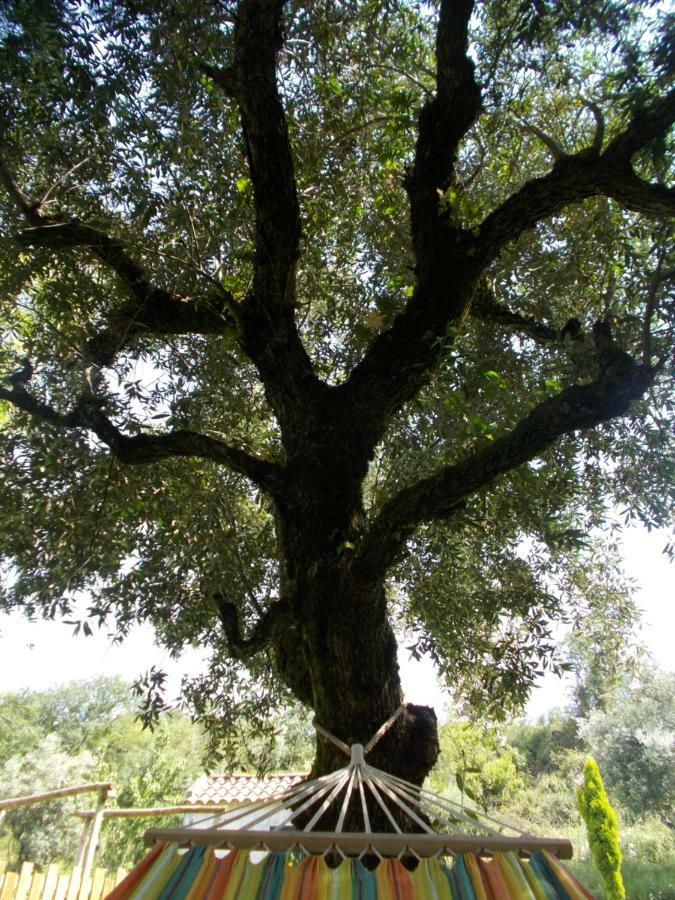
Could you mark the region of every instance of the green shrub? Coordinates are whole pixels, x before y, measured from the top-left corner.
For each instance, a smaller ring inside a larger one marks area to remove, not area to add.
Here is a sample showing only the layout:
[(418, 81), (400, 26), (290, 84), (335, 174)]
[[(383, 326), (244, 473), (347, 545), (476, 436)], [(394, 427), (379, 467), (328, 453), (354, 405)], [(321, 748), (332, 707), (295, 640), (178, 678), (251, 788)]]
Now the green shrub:
[[(625, 884), (626, 896), (631, 900), (675, 900), (675, 862), (654, 864), (636, 860), (626, 860), (622, 872)], [(601, 876), (591, 860), (573, 859), (566, 864), (598, 900), (604, 900), (605, 894)]]
[(617, 817), (608, 801), (599, 769), (595, 761), (589, 756), (584, 765), (584, 784), (577, 792), (579, 810), (587, 826), (590, 849), (596, 865), (602, 875), (608, 900), (625, 900), (626, 895), (621, 874), (621, 852), (619, 844), (618, 825)]
[(672, 863), (675, 858), (675, 833), (662, 821), (656, 817), (649, 817), (622, 828), (621, 837), (621, 843), (624, 859), (632, 859), (655, 865)]

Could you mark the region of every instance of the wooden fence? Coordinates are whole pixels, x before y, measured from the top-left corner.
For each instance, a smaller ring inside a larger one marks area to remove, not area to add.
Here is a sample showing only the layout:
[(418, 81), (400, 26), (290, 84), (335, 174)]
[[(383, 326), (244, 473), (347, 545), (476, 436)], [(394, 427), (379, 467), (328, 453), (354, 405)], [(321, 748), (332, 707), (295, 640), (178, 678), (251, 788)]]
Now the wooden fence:
[(19, 872), (5, 871), (5, 863), (0, 861), (0, 900), (102, 900), (127, 874), (122, 868), (113, 873), (103, 868), (94, 868), (90, 875), (83, 876), (83, 867), (75, 866), (70, 873), (61, 873), (58, 864), (49, 865), (43, 873), (36, 870), (33, 862), (24, 862)]
[(119, 871), (115, 875), (102, 868), (93, 868), (94, 856), (97, 849), (105, 804), (109, 796), (114, 795), (113, 784), (107, 783), (90, 783), (62, 788), (38, 794), (0, 800), (0, 819), (9, 810), (91, 792), (99, 793), (98, 805), (91, 818), (87, 818), (76, 863), (71, 872), (61, 874), (57, 865), (49, 865), (44, 872), (36, 871), (34, 862), (24, 862), (19, 872), (5, 871), (5, 863), (0, 862), (0, 900), (102, 900), (123, 876)]
[(97, 808), (73, 813), (84, 819), (84, 829), (74, 868), (68, 873), (61, 873), (57, 864), (49, 865), (44, 872), (37, 871), (33, 862), (24, 862), (19, 872), (5, 871), (6, 863), (0, 860), (0, 900), (101, 900), (125, 877), (126, 871), (119, 869), (114, 873), (102, 868), (93, 868), (95, 854), (98, 847), (101, 827), (104, 821), (109, 818), (133, 816), (164, 816), (185, 813), (207, 812), (212, 815), (217, 812), (226, 811), (229, 806), (191, 804), (182, 806), (141, 809), (105, 809), (108, 798), (115, 796), (112, 783), (93, 783), (58, 789), (40, 794), (0, 800), (0, 820), (7, 810), (36, 804), (94, 791), (99, 795)]

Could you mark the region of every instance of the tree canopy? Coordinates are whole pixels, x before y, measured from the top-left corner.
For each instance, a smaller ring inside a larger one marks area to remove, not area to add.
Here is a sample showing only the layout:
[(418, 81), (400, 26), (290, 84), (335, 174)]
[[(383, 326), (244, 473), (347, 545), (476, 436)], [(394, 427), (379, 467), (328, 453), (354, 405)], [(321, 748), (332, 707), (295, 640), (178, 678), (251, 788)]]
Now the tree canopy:
[[(186, 700), (216, 735), (231, 732), (237, 716), (259, 721), (290, 694), (315, 710), (319, 722), (344, 740), (366, 740), (403, 703), (396, 661), (396, 627), (414, 629), (417, 650), (429, 650), (454, 688), (476, 708), (498, 710), (522, 702), (536, 675), (555, 661), (551, 622), (565, 610), (565, 573), (575, 566), (589, 530), (605, 524), (613, 508), (650, 526), (665, 524), (672, 508), (672, 285), (670, 129), (674, 117), (672, 19), (657, 3), (608, 0), (554, 2), (351, 0), (285, 4), (279, 0), (45, 3), (9, 0), (0, 11), (1, 342), (0, 437), (4, 482), (0, 550), (6, 564), (1, 604), (48, 616), (68, 615), (78, 597), (90, 597), (87, 625), (111, 623), (120, 640), (138, 620), (150, 620), (172, 652), (192, 643), (212, 648), (209, 674), (184, 684)], [(408, 706), (375, 754), (386, 767), (413, 780), (423, 779), (438, 751), (432, 712)], [(146, 676), (148, 716), (162, 708), (161, 672)], [(333, 748), (319, 742), (316, 771), (340, 764)]]

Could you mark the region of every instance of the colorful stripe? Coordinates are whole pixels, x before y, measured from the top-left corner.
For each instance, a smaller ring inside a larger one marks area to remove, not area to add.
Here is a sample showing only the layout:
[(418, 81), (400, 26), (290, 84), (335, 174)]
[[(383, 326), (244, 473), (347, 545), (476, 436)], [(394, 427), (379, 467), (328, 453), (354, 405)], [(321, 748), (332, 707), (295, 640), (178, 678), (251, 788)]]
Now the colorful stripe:
[(126, 876), (107, 896), (107, 900), (121, 900), (130, 896), (131, 891), (143, 877), (153, 864), (164, 848), (164, 844), (156, 843), (147, 855)]
[(474, 853), (466, 853), (463, 860), (473, 888), (476, 900), (493, 900), (493, 896), (488, 887), (484, 882), (483, 875), (480, 865), (480, 860)]
[(183, 855), (178, 853), (178, 848), (176, 844), (167, 844), (154, 863), (127, 895), (121, 895), (132, 900), (158, 900), (162, 891), (183, 859)]
[(216, 864), (210, 881), (206, 887), (204, 895), (205, 900), (222, 900), (225, 890), (230, 880), (232, 870), (240, 852), (238, 851), (231, 851), (222, 858), (216, 858)]
[(523, 871), (527, 879), (531, 889), (538, 900), (556, 900), (556, 895), (553, 887), (547, 882), (539, 878), (531, 863), (521, 865)]
[(436, 859), (422, 859), (416, 869), (409, 873), (413, 886), (414, 896), (428, 898), (432, 900), (453, 900), (450, 886), (444, 872), (445, 867)]
[(571, 871), (561, 864), (559, 860), (553, 854), (543, 849), (542, 854), (547, 861), (550, 869), (554, 871), (561, 882), (570, 895), (576, 900), (594, 900), (593, 896), (584, 885), (581, 884)]
[(351, 860), (350, 872), (353, 885), (352, 900), (377, 900), (377, 890), (374, 871), (367, 869), (361, 860)]
[(549, 852), (536, 852), (530, 860), (524, 860), (514, 853), (497, 853), (489, 859), (470, 853), (457, 855), (450, 866), (435, 859), (422, 859), (412, 872), (396, 859), (384, 860), (372, 871), (359, 860), (344, 861), (331, 868), (322, 857), (268, 853), (260, 862), (253, 862), (246, 851), (232, 851), (222, 858), (217, 857), (212, 848), (194, 847), (184, 854), (179, 854), (177, 844), (165, 846), (157, 845), (108, 896), (108, 900), (300, 900), (465, 900), (593, 900), (593, 895)]
[(203, 858), (203, 863), (197, 876), (193, 881), (192, 885), (186, 895), (185, 900), (201, 900), (207, 895), (209, 887), (213, 879), (218, 862), (217, 858), (215, 857), (213, 848), (208, 848)]
[(502, 871), (496, 858), (486, 859), (480, 857), (476, 857), (480, 869), (483, 875), (483, 880), (487, 889), (492, 890), (490, 896), (496, 900), (509, 900), (510, 896), (509, 887), (504, 878)]
[(505, 852), (496, 855), (497, 861), (509, 890), (511, 896), (521, 898), (524, 900), (538, 900), (530, 887), (529, 882), (523, 871), (523, 867), (518, 856), (513, 852)]
[(410, 873), (398, 859), (387, 860), (385, 865), (379, 864), (375, 870), (375, 880), (378, 900), (415, 900), (415, 896)]
[(549, 883), (554, 890), (556, 899), (562, 898), (562, 900), (572, 900), (553, 870), (551, 869), (546, 860), (541, 853), (537, 852), (531, 857), (530, 864), (537, 873), (542, 881)]
[(477, 900), (470, 873), (463, 855), (459, 855), (455, 857), (453, 868), (457, 883), (460, 900)]

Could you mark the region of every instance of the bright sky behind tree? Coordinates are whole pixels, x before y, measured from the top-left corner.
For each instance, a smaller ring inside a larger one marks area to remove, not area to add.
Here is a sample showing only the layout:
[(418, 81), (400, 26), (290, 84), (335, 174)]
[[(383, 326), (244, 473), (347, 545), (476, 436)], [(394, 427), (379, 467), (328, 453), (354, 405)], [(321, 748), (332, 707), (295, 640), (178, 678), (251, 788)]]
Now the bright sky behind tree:
[[(121, 646), (112, 644), (105, 631), (95, 632), (91, 637), (73, 636), (73, 627), (60, 622), (29, 622), (17, 613), (0, 616), (0, 692), (27, 688), (37, 690), (74, 680), (90, 679), (102, 674), (118, 674), (131, 681), (153, 665), (166, 670), (171, 678), (171, 693), (177, 692), (182, 674), (202, 671), (204, 654), (198, 650), (185, 654), (178, 660), (172, 660), (167, 651), (155, 645), (150, 625), (138, 626)], [(625, 573), (638, 584), (637, 602), (643, 613), (643, 625), (639, 637), (651, 654), (655, 663), (666, 669), (675, 669), (672, 641), (675, 633), (675, 610), (673, 606), (673, 571), (662, 550), (668, 538), (667, 532), (657, 531), (649, 533), (640, 528), (630, 528), (623, 535)], [(399, 660), (408, 701), (433, 705), (440, 715), (448, 697), (439, 686), (431, 663), (427, 660), (415, 663), (402, 648)], [(528, 717), (535, 718), (552, 708), (566, 704), (569, 682), (550, 675), (540, 680), (539, 685), (532, 693), (527, 708)]]

